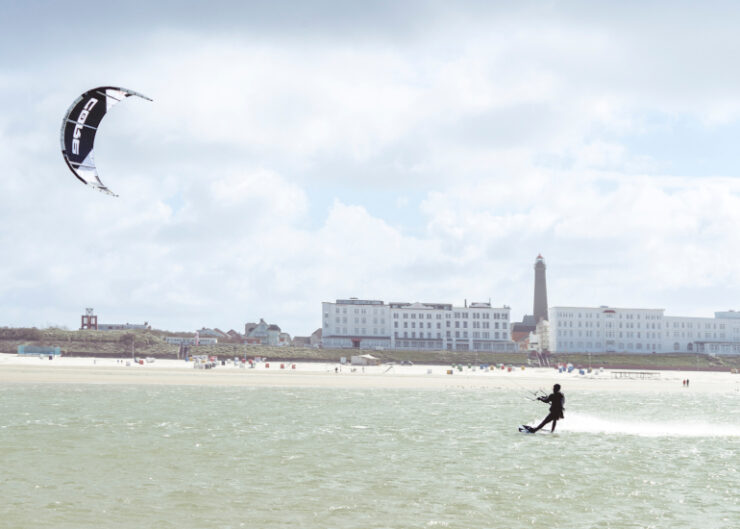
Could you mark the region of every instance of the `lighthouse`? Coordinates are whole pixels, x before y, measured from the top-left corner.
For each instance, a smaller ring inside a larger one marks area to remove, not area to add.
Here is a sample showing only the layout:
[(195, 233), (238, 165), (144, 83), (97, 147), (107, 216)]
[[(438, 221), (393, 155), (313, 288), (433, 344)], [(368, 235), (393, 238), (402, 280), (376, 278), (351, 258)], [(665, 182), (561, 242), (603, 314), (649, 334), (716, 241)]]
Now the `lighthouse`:
[(542, 320), (548, 320), (548, 305), (547, 298), (546, 275), (546, 265), (544, 259), (541, 254), (538, 255), (534, 265), (535, 274), (534, 297), (533, 313), (536, 324), (537, 323)]

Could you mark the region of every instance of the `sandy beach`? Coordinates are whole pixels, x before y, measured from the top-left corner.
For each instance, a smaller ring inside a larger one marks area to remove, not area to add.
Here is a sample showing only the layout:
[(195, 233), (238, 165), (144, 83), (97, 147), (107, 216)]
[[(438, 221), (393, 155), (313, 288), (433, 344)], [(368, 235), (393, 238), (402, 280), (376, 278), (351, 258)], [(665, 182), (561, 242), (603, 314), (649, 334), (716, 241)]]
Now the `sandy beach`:
[[(740, 376), (729, 372), (706, 372), (654, 371), (645, 378), (637, 371), (617, 371), (596, 369), (589, 374), (559, 372), (553, 368), (537, 368), (487, 369), (463, 367), (462, 371), (439, 365), (404, 365), (352, 366), (335, 363), (290, 363), (258, 362), (254, 368), (240, 367), (232, 362), (209, 369), (195, 369), (193, 363), (180, 360), (158, 359), (152, 362), (135, 363), (130, 359), (75, 357), (22, 357), (10, 354), (0, 354), (0, 384), (101, 384), (302, 387), (333, 388), (457, 388), (503, 390), (530, 390), (547, 389), (556, 381), (569, 391), (582, 390), (649, 392), (684, 391), (715, 393), (740, 392)], [(683, 386), (683, 379), (690, 379), (689, 389)]]

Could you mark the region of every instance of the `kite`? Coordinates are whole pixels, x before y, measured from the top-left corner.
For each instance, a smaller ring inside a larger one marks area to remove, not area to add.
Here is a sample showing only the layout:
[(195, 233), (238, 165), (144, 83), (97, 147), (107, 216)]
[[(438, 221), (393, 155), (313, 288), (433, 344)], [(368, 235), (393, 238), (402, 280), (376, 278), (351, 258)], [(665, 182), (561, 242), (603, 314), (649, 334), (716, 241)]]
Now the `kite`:
[(76, 99), (69, 108), (63, 119), (60, 136), (62, 152), (65, 161), (72, 172), (80, 181), (112, 196), (117, 196), (104, 185), (99, 177), (93, 154), (95, 137), (100, 123), (108, 110), (120, 101), (130, 96), (137, 96), (152, 102), (151, 99), (139, 93), (119, 87), (104, 86), (89, 90)]

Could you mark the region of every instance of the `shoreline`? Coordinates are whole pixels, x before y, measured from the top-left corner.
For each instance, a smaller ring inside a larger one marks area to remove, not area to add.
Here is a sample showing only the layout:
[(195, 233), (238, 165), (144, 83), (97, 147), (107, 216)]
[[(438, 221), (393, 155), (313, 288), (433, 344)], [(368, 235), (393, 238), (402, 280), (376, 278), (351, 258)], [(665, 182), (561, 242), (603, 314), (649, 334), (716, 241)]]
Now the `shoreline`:
[[(594, 355), (592, 365), (594, 371), (603, 368), (613, 371), (623, 370), (679, 372), (722, 372), (740, 369), (740, 365), (667, 365), (663, 363), (609, 363), (599, 362), (601, 355)], [(523, 363), (521, 359), (526, 359), (525, 354), (520, 358), (512, 359), (510, 355), (502, 355), (502, 358), (488, 357), (474, 361), (467, 359), (461, 359), (455, 362), (442, 362), (414, 359), (412, 365), (424, 367), (433, 367), (457, 365), (472, 365), (485, 364), (496, 365), (500, 363), (517, 368), (524, 366), (528, 369), (558, 369), (554, 366), (537, 366)], [(262, 357), (275, 364), (283, 363), (318, 364), (340, 364), (338, 359), (293, 355), (279, 356), (280, 347), (266, 350), (253, 350), (247, 357)], [(91, 352), (63, 352), (61, 357), (67, 359), (125, 360), (131, 360), (130, 356), (110, 354), (97, 355)], [(555, 364), (571, 363), (578, 369), (587, 369), (588, 356), (584, 355), (565, 354), (552, 356), (551, 361)], [(184, 361), (172, 355), (149, 355), (142, 352), (137, 358), (151, 357), (159, 361), (170, 361), (179, 362)], [(222, 353), (214, 355), (204, 351), (205, 356), (216, 356), (219, 362), (223, 360), (231, 361), (234, 357), (244, 358), (243, 352), (225, 357)], [(400, 365), (406, 360), (380, 359), (384, 365)], [(4, 356), (19, 356), (14, 353), (0, 353), (0, 359)], [(630, 357), (646, 358), (650, 355), (624, 355)], [(694, 358), (695, 354), (688, 353), (681, 355), (687, 358)], [(346, 352), (345, 357), (349, 358), (350, 354)], [(377, 356), (378, 352), (370, 351)]]
[[(450, 366), (434, 365), (403, 365), (353, 366), (324, 362), (277, 362), (257, 363), (254, 368), (238, 367), (232, 363), (217, 366), (212, 369), (196, 369), (191, 361), (158, 359), (151, 363), (135, 364), (128, 358), (64, 357), (21, 357), (10, 354), (0, 354), (0, 385), (29, 384), (96, 384), (233, 387), (275, 387), (365, 389), (461, 389), (507, 391), (535, 391), (559, 382), (566, 391), (692, 392), (711, 393), (740, 393), (740, 375), (728, 372), (651, 370), (651, 378), (639, 378), (641, 370), (605, 369), (582, 375), (577, 372), (560, 373), (553, 368), (526, 368), (483, 370), (476, 368), (450, 371)], [(682, 384), (685, 379), (691, 380), (688, 388)]]

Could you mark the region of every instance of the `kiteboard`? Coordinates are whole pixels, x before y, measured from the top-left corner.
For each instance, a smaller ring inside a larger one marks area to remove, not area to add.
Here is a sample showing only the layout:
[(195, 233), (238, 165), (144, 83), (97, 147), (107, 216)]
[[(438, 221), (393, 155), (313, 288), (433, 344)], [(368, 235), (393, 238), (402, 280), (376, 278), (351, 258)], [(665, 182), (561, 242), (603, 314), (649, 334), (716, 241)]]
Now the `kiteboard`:
[(522, 433), (529, 434), (533, 434), (536, 433), (532, 431), (532, 427), (525, 425), (521, 425), (518, 427), (518, 431)]
[[(530, 429), (532, 427), (525, 425), (521, 425), (517, 428), (519, 432), (525, 434), (535, 434), (535, 432)], [(544, 434), (552, 434), (553, 432), (548, 428), (544, 428), (536, 432), (536, 433), (541, 435)]]

